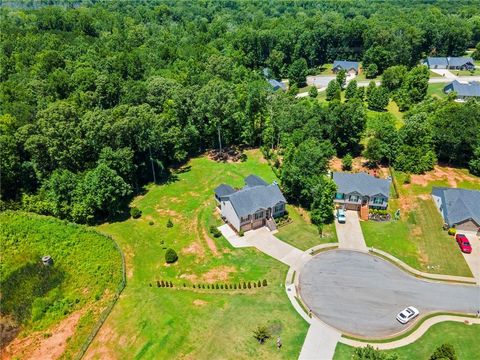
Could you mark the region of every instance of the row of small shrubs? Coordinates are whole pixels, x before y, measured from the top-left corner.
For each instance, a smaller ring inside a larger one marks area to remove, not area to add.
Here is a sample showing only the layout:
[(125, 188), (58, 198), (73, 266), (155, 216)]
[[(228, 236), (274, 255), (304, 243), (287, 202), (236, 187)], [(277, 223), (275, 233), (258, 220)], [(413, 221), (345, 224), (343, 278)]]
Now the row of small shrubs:
[[(229, 284), (192, 284), (191, 287), (195, 289), (207, 289), (220, 290), (229, 289), (233, 290), (242, 289), (248, 289), (264, 287), (268, 286), (268, 282), (265, 278), (263, 281), (253, 282), (248, 282)], [(157, 280), (156, 283), (157, 287), (167, 287), (174, 288), (172, 281)], [(186, 288), (187, 286), (184, 282), (182, 287)], [(149, 286), (152, 287), (152, 285), (150, 282)]]
[(287, 224), (291, 222), (291, 218), (289, 216), (288, 211), (285, 211), (285, 212), (281, 217), (275, 218), (275, 221), (278, 227), (280, 227)]
[(369, 211), (371, 214), (386, 215), (388, 214), (388, 211), (387, 210), (379, 209), (370, 209)]
[(210, 228), (210, 233), (216, 238), (220, 237), (222, 235), (220, 231), (213, 225), (211, 225)]

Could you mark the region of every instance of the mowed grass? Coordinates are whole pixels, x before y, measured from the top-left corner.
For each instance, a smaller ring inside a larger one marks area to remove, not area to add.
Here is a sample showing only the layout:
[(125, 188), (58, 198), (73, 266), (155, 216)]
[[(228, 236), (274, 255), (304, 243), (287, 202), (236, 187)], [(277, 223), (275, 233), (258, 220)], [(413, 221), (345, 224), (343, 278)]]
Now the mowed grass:
[[(110, 354), (116, 358), (169, 359), (244, 359), (251, 358), (274, 359), (289, 359), (298, 357), (308, 326), (289, 303), (283, 285), (288, 267), (253, 248), (233, 249), (223, 237), (215, 238), (208, 233), (208, 225), (221, 223), (216, 212), (212, 190), (222, 182), (241, 188), (246, 175), (256, 174), (271, 182), (276, 177), (258, 150), (247, 151), (247, 161), (243, 163), (218, 163), (203, 157), (194, 159), (174, 174), (174, 178), (169, 184), (150, 186), (146, 194), (137, 198), (132, 203), (144, 212), (140, 219), (101, 225), (101, 231), (111, 234), (121, 245), (127, 257), (127, 286), (112, 313), (89, 350), (87, 358), (102, 359)], [(235, 284), (265, 279), (269, 282), (267, 287), (237, 290), (199, 290), (198, 285)], [(253, 337), (253, 330), (260, 325), (270, 326), (273, 338), (260, 346)], [(164, 254), (167, 247), (174, 248), (180, 257), (176, 264), (165, 265)], [(156, 287), (156, 280), (172, 281), (174, 289)], [(283, 345), (281, 352), (274, 347), (277, 335), (281, 337)], [(171, 228), (165, 227), (169, 218), (175, 225)]]
[(292, 222), (284, 226), (279, 228), (279, 232), (275, 236), (284, 241), (302, 250), (306, 250), (318, 244), (337, 242), (337, 238), (334, 224), (325, 225), (321, 237), (316, 226), (310, 223), (309, 215), (303, 210), (287, 204), (287, 209)]
[(427, 94), (433, 97), (441, 99), (447, 97), (443, 90), (447, 83), (429, 83), (428, 85)]
[[(399, 360), (420, 360), (429, 359), (435, 349), (445, 343), (452, 344), (454, 348), (459, 360), (468, 360), (477, 359), (480, 351), (480, 325), (468, 325), (456, 322), (443, 322), (433, 326), (417, 341), (409, 345), (384, 352), (389, 353), (395, 353), (399, 356)], [(338, 343), (335, 353), (334, 360), (351, 360), (354, 348), (344, 344)]]
[[(122, 266), (121, 255), (111, 239), (105, 237), (82, 226), (69, 223), (50, 217), (21, 212), (8, 211), (0, 214), (0, 247), (2, 258), (0, 269), (1, 306), (2, 316), (13, 317), (20, 328), (20, 337), (33, 336), (38, 339), (47, 338), (54, 327), (75, 312), (81, 312), (79, 323), (72, 338), (68, 341), (64, 357), (68, 358), (76, 354), (92, 329), (101, 312), (112, 298), (122, 279)], [(45, 267), (40, 260), (43, 255), (50, 255), (54, 262), (52, 266)], [(29, 350), (33, 350), (34, 346), (28, 346)]]
[(396, 171), (395, 176), (400, 195), (400, 199), (391, 199), (389, 203), (389, 212), (393, 215), (398, 208), (401, 212), (401, 220), (382, 223), (370, 221), (361, 223), (367, 245), (386, 251), (413, 267), (419, 270), (427, 272), (463, 276), (472, 276), (471, 272), (452, 236), (448, 235), (443, 229), (443, 220), (430, 196), (433, 186), (450, 187), (461, 187), (469, 189), (479, 189), (480, 180), (463, 169), (455, 169), (438, 167), (433, 171), (424, 175), (412, 175), (412, 184), (404, 184), (405, 174)]

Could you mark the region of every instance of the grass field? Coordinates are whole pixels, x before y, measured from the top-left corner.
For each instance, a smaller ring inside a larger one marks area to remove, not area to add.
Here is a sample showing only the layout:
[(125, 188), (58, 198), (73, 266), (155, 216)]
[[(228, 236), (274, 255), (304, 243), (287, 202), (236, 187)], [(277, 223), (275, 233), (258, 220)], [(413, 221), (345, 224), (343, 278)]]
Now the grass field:
[[(469, 360), (478, 358), (478, 354), (480, 350), (480, 343), (478, 340), (480, 337), (480, 325), (467, 325), (456, 322), (444, 322), (433, 326), (417, 341), (409, 345), (392, 350), (384, 351), (388, 353), (395, 353), (399, 356), (399, 360), (421, 360), (428, 359), (437, 347), (445, 343), (449, 343), (453, 345), (459, 360)], [(334, 360), (351, 360), (354, 349), (350, 346), (338, 343), (335, 353)]]
[[(82, 226), (67, 223), (53, 218), (20, 212), (0, 212), (0, 239), (2, 259), (0, 267), (0, 275), (2, 298), (2, 316), (13, 318), (20, 327), (19, 342), (12, 341), (12, 351), (14, 356), (20, 358), (33, 356), (30, 352), (41, 349), (43, 341), (48, 341), (54, 327), (60, 325), (65, 332), (65, 336), (73, 336), (68, 342), (65, 357), (70, 356), (78, 351), (98, 318), (99, 313), (107, 304), (121, 282), (122, 274), (121, 256), (111, 240)], [(55, 263), (48, 268), (41, 263), (41, 256), (49, 254)], [(67, 327), (62, 325), (64, 319), (71, 325)], [(72, 315), (77, 321), (70, 321)]]
[(292, 222), (280, 228), (279, 231), (275, 236), (284, 241), (302, 250), (306, 250), (321, 243), (327, 243), (338, 242), (334, 224), (326, 225), (323, 229), (322, 237), (320, 237), (317, 227), (309, 222), (308, 214), (301, 209), (296, 208), (290, 205), (287, 205), (287, 209)]
[(432, 97), (439, 98), (443, 98), (447, 97), (443, 90), (447, 83), (432, 83), (428, 85), (427, 95), (431, 95)]
[(466, 170), (441, 167), (437, 166), (435, 170), (424, 175), (412, 175), (411, 184), (402, 184), (406, 174), (397, 171), (395, 176), (400, 194), (400, 199), (391, 199), (389, 203), (389, 210), (393, 214), (397, 209), (401, 209), (401, 220), (382, 223), (369, 221), (361, 223), (367, 245), (386, 251), (395, 256), (414, 268), (427, 272), (464, 276), (471, 276), (470, 270), (452, 237), (442, 230), (443, 220), (440, 214), (436, 208), (430, 195), (433, 186), (460, 187), (470, 189), (478, 188), (480, 184), (480, 179), (469, 174)]
[[(275, 176), (259, 151), (247, 151), (247, 161), (243, 163), (216, 163), (204, 157), (194, 159), (176, 173), (170, 184), (150, 186), (145, 195), (137, 198), (132, 203), (144, 212), (140, 219), (101, 225), (101, 230), (114, 236), (126, 253), (128, 282), (122, 296), (87, 354), (87, 358), (103, 359), (108, 357), (154, 359), (162, 358), (189, 359), (244, 359), (251, 358), (274, 359), (289, 359), (298, 357), (308, 326), (295, 311), (287, 298), (283, 284), (288, 267), (254, 249), (233, 249), (223, 237), (215, 238), (208, 234), (208, 225), (219, 223), (213, 196), (213, 189), (222, 182), (238, 187), (243, 186), (243, 178), (253, 172), (268, 181), (274, 180)], [(233, 284), (265, 279), (269, 282), (267, 287), (237, 290), (199, 290), (197, 285)], [(251, 333), (259, 325), (267, 325), (274, 336), (263, 345), (258, 345)], [(293, 225), (307, 234), (299, 243), (309, 243), (311, 228), (300, 216)], [(164, 254), (167, 247), (175, 248), (180, 259), (173, 265), (165, 265)], [(156, 288), (155, 280), (171, 280), (175, 288)], [(283, 346), (281, 352), (275, 348), (276, 336), (281, 336)], [(166, 228), (167, 219), (173, 220), (174, 227)], [(286, 237), (292, 242), (298, 242), (287, 231)]]

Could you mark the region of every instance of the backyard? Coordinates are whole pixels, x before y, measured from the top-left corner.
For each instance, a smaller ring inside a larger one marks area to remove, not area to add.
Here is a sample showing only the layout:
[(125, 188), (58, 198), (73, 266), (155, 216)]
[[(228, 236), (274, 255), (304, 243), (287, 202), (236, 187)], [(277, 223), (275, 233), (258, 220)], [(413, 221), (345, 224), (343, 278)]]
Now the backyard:
[[(297, 357), (307, 330), (307, 325), (290, 304), (283, 287), (287, 266), (254, 249), (233, 249), (223, 237), (216, 238), (207, 231), (210, 225), (220, 224), (213, 197), (213, 189), (222, 182), (237, 187), (242, 186), (244, 177), (252, 173), (259, 175), (269, 182), (275, 180), (275, 175), (258, 150), (246, 151), (247, 161), (240, 163), (217, 163), (205, 157), (195, 158), (174, 173), (168, 184), (150, 186), (146, 194), (135, 199), (132, 205), (137, 206), (142, 212), (141, 218), (99, 226), (100, 231), (113, 235), (125, 252), (127, 264), (127, 286), (116, 306), (87, 353), (87, 359), (102, 359), (111, 357), (130, 358), (194, 358), (227, 359), (260, 358), (265, 359), (282, 358), (289, 359)], [(279, 231), (282, 239), (300, 247), (309, 248), (317, 243), (335, 241), (332, 232), (330, 238), (319, 238), (317, 228), (307, 222), (307, 214), (289, 207), (292, 222)], [(268, 326), (273, 338), (261, 346), (253, 337), (253, 330), (260, 325)], [(212, 289), (212, 287), (261, 281), (268, 281), (268, 287), (240, 289)], [(178, 262), (166, 265), (164, 255), (167, 248), (173, 248), (179, 255)], [(172, 281), (173, 288), (156, 287), (156, 280)], [(283, 346), (280, 352), (276, 349), (275, 340), (280, 335)], [(173, 222), (173, 227), (166, 227), (169, 219)], [(298, 229), (300, 236), (294, 236)]]
[[(437, 347), (445, 343), (451, 344), (454, 348), (459, 360), (468, 360), (478, 358), (478, 353), (480, 350), (478, 339), (480, 338), (480, 325), (466, 325), (462, 323), (454, 322), (443, 322), (433, 326), (417, 341), (409, 345), (384, 352), (389, 353), (395, 353), (399, 356), (399, 360), (413, 360), (428, 359)], [(338, 343), (335, 353), (334, 360), (348, 360), (352, 358), (354, 348), (344, 344)]]
[(412, 175), (409, 184), (405, 183), (406, 174), (397, 172), (395, 176), (400, 195), (400, 199), (390, 199), (389, 209), (392, 214), (400, 208), (401, 220), (381, 223), (370, 221), (360, 223), (368, 246), (377, 248), (386, 251), (395, 256), (414, 268), (427, 272), (464, 276), (471, 276), (471, 273), (453, 238), (442, 229), (443, 219), (431, 199), (430, 194), (433, 186), (444, 186), (459, 187), (471, 189), (476, 188), (480, 185), (480, 179), (471, 175), (466, 170), (437, 166), (434, 170), (424, 175)]

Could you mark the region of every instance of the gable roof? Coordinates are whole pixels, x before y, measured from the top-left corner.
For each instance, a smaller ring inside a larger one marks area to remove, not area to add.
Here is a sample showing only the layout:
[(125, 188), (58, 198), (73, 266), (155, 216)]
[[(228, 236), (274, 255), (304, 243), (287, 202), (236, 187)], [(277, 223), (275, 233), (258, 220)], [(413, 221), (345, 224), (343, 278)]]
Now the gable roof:
[(439, 196), (442, 200), (444, 219), (450, 226), (459, 223), (468, 219), (473, 219), (476, 223), (480, 225), (480, 191), (455, 188), (432, 187), (432, 195)]
[(474, 62), (472, 58), (470, 57), (450, 57), (448, 58), (449, 66), (452, 66), (457, 67), (462, 66), (468, 63), (474, 65)]
[(272, 86), (274, 90), (283, 89), (281, 90), (286, 90), (286, 85), (284, 83), (274, 79), (269, 79), (268, 81), (271, 86)]
[(354, 68), (357, 72), (359, 68), (359, 62), (351, 61), (339, 60), (335, 60), (333, 64), (333, 68), (338, 68), (336, 67), (347, 70)]
[(248, 176), (244, 180), (247, 187), (260, 186), (268, 186), (269, 184), (257, 175), (252, 174)]
[(452, 91), (456, 92), (458, 96), (467, 97), (480, 97), (480, 82), (476, 82), (462, 83), (456, 80), (453, 81), (453, 82), (444, 87), (444, 92), (448, 93)]
[(347, 194), (354, 192), (370, 196), (381, 194), (388, 198), (390, 190), (390, 180), (383, 179), (379, 179), (373, 176), (363, 173), (334, 172), (333, 175), (333, 179), (337, 186), (337, 192)]
[(449, 63), (447, 57), (427, 57), (426, 64), (427, 62), (429, 66), (443, 66), (447, 67)]
[(235, 191), (231, 186), (224, 184), (220, 184), (214, 191), (215, 195), (220, 198), (224, 196), (227, 196), (235, 192)]
[(269, 184), (271, 185), (253, 186), (254, 187), (247, 186), (236, 192), (228, 196), (227, 198), (231, 203), (236, 212), (239, 217), (244, 217), (248, 215), (254, 214), (257, 210), (271, 208), (280, 202), (287, 203), (277, 184)]

